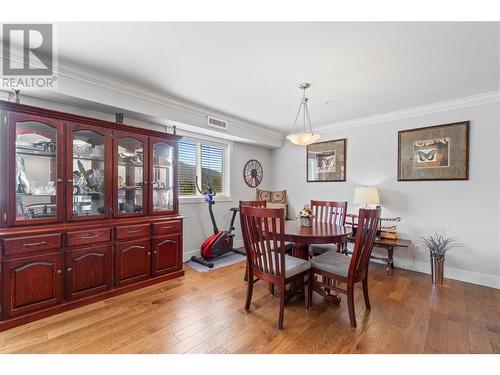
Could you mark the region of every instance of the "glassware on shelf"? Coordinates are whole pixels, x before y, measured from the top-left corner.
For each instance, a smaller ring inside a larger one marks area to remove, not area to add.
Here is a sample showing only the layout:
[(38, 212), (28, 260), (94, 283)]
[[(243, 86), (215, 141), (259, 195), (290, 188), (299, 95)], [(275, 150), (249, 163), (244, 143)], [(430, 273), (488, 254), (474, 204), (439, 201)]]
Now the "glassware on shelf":
[(172, 166), (173, 154), (173, 148), (170, 144), (162, 142), (156, 142), (153, 147), (153, 181), (152, 185), (153, 191), (153, 211), (169, 211), (173, 209), (173, 170)]
[(16, 121), (15, 126), (16, 138), (15, 149), (16, 171), (14, 183), (14, 187), (16, 194), (16, 221), (57, 217), (56, 181), (58, 177), (57, 158), (57, 128), (53, 126), (37, 121)]
[(98, 216), (104, 214), (105, 196), (105, 163), (104, 159), (105, 143), (105, 137), (97, 132), (90, 130), (78, 130), (72, 132), (73, 136), (73, 216), (79, 217), (86, 216)]
[(143, 160), (144, 150), (144, 143), (135, 138), (129, 137), (123, 137), (118, 140), (117, 161), (118, 175), (116, 188), (118, 192), (117, 196), (118, 212), (122, 214), (135, 214), (144, 212), (143, 204), (144, 198), (143, 192), (144, 172)]

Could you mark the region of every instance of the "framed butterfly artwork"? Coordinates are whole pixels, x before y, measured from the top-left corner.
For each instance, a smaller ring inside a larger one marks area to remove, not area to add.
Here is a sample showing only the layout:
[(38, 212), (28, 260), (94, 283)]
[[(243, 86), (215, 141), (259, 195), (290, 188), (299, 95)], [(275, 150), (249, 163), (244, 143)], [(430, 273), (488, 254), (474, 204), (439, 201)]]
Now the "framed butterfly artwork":
[(398, 131), (398, 181), (419, 181), (442, 180), (468, 180), (469, 176), (469, 121), (455, 123)]
[(307, 158), (307, 182), (341, 182), (346, 181), (346, 139), (337, 139), (339, 140), (334, 140), (316, 143), (308, 145), (306, 150)]

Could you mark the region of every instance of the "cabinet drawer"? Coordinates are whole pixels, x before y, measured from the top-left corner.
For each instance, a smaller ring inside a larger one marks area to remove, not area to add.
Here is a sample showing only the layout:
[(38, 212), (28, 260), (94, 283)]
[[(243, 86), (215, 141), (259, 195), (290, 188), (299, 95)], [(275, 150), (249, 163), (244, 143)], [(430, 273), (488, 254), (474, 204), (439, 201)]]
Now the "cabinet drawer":
[(182, 234), (182, 221), (180, 220), (171, 220), (173, 221), (169, 221), (158, 223), (153, 223), (153, 234), (156, 235)]
[(69, 232), (67, 234), (67, 242), (68, 246), (73, 246), (89, 244), (91, 243), (106, 242), (111, 240), (111, 228), (105, 228), (103, 229), (98, 229), (81, 231)]
[(120, 240), (132, 238), (149, 237), (150, 235), (150, 224), (143, 224), (139, 225), (126, 226), (116, 227), (116, 240)]
[(37, 252), (51, 250), (56, 250), (61, 248), (61, 232), (56, 234), (49, 234), (45, 235), (21, 237), (4, 239), (4, 255), (7, 256)]

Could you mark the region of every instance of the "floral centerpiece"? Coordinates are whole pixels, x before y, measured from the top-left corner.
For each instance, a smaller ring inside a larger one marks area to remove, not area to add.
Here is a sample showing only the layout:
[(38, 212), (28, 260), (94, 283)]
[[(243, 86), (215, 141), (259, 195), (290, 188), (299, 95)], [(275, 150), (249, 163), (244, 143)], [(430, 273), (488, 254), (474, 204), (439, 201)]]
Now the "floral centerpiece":
[(300, 219), (300, 223), (302, 227), (309, 227), (311, 226), (312, 218), (314, 218), (314, 215), (312, 210), (310, 206), (309, 205), (305, 205), (301, 211), (299, 213), (297, 218)]

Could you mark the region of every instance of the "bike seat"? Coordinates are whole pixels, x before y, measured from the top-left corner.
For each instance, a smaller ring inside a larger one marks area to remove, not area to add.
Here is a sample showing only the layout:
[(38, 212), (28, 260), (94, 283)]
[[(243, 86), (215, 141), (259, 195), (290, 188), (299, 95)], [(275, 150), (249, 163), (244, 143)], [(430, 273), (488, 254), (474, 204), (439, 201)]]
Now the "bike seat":
[(237, 212), (239, 211), (239, 208), (238, 207), (234, 207), (230, 209), (230, 211)]

